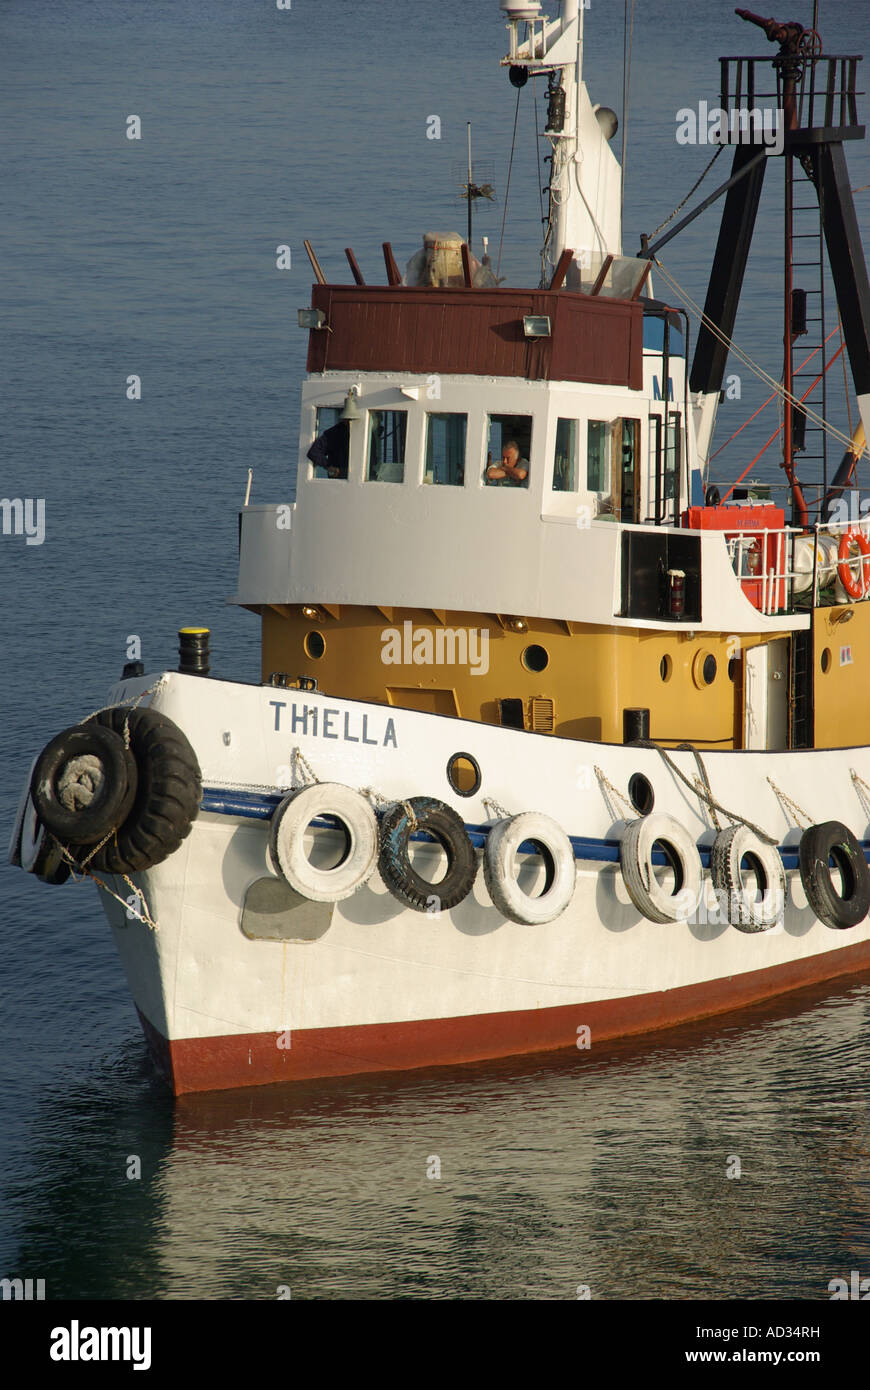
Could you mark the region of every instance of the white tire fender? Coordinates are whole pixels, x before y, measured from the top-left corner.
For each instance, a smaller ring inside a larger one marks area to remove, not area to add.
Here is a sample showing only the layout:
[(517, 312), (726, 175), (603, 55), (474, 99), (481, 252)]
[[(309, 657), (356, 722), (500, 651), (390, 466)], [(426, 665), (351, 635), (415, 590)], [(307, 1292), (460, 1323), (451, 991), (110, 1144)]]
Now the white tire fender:
[[(786, 893), (786, 879), (780, 854), (776, 846), (766, 844), (744, 825), (738, 824), (724, 829), (718, 834), (711, 851), (711, 876), (716, 893), (726, 895), (725, 910), (729, 921), (740, 930), (751, 934), (769, 930), (781, 919)], [(756, 902), (747, 886), (741, 861), (747, 856), (756, 861), (756, 874), (763, 882), (763, 897)]]
[[(272, 816), (269, 844), (270, 858), (275, 869), (295, 891), (312, 901), (335, 902), (349, 897), (372, 876), (378, 852), (378, 828), (375, 813), (366, 798), (359, 792), (338, 783), (316, 783), (293, 792), (280, 803)], [(305, 831), (311, 820), (325, 816), (336, 818), (347, 839), (347, 850), (339, 865), (330, 869), (317, 868), (308, 860), (305, 847)]]
[[(700, 898), (703, 871), (699, 852), (693, 837), (675, 818), (663, 813), (656, 813), (631, 821), (621, 840), (620, 859), (625, 886), (635, 906), (649, 921), (665, 923), (685, 920), (696, 911)], [(657, 844), (662, 848), (675, 873), (675, 882), (673, 892), (659, 883), (653, 871), (653, 847)]]
[[(494, 906), (508, 919), (518, 923), (532, 925), (550, 922), (562, 914), (571, 902), (576, 885), (576, 861), (571, 843), (566, 833), (554, 820), (540, 813), (527, 812), (499, 822), (488, 833), (483, 856), (485, 881)], [(543, 893), (532, 898), (520, 888), (515, 875), (515, 857), (520, 845), (531, 840), (542, 850), (547, 872), (547, 879)]]

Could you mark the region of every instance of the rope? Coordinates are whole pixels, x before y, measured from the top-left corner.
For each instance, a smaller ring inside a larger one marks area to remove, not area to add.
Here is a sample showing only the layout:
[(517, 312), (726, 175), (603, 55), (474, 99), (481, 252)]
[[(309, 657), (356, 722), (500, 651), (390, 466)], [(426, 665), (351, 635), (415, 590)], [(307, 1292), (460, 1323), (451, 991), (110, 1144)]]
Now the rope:
[(499, 276), (508, 204), (512, 167), (515, 149), (521, 87), (518, 87), (512, 139), (503, 210), (503, 216), (497, 261), (496, 274), (496, 280), (499, 281)]
[(101, 760), (94, 754), (83, 754), (73, 758), (65, 765), (57, 783), (58, 798), (65, 809), (73, 812), (90, 805), (94, 797), (101, 789), (105, 781), (105, 776)]
[(728, 146), (720, 145), (707, 165), (701, 175), (682, 201), (673, 211), (648, 237), (649, 242), (653, 241), (685, 206), (697, 190), (721, 154)]
[[(852, 440), (842, 432), (821, 417), (806, 404), (789, 392), (746, 353), (713, 322), (662, 265), (658, 258), (653, 258), (661, 273), (671, 286), (690, 306), (715, 337), (751, 371), (767, 384), (780, 399), (780, 404), (787, 402), (798, 407), (811, 420), (846, 447), (852, 449)], [(865, 448), (864, 453), (870, 454), (870, 449)]]
[(718, 819), (717, 812), (712, 802), (712, 790), (707, 772), (699, 750), (689, 743), (679, 745), (678, 751), (688, 751), (692, 753), (695, 759), (706, 795), (700, 798), (708, 803), (711, 814), (712, 823), (717, 832), (722, 828)]
[[(786, 794), (774, 783), (773, 779), (768, 776), (766, 779), (776, 795), (786, 808), (790, 810), (797, 823), (798, 828), (807, 828), (813, 824), (812, 819)], [(800, 819), (804, 819), (807, 823), (807, 827), (800, 827)]]
[[(713, 810), (719, 811), (733, 822), (744, 825), (766, 843), (777, 846), (778, 840), (753, 822), (726, 808), (713, 797), (711, 792), (703, 792), (696, 788), (692, 782), (675, 763), (666, 750), (652, 740), (638, 740), (635, 746), (651, 748), (658, 752), (673, 774)], [(696, 761), (701, 755), (687, 743), (680, 748), (695, 753)], [(709, 785), (703, 765), (701, 765), (705, 781)]]

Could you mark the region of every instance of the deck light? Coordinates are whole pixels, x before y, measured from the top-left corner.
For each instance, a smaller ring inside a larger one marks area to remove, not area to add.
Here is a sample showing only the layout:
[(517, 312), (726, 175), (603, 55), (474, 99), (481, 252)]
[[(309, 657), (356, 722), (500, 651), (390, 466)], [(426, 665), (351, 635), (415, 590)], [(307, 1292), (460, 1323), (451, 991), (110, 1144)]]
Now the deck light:
[(541, 315), (531, 315), (523, 317), (523, 327), (525, 336), (529, 338), (551, 337), (551, 321), (549, 316)]

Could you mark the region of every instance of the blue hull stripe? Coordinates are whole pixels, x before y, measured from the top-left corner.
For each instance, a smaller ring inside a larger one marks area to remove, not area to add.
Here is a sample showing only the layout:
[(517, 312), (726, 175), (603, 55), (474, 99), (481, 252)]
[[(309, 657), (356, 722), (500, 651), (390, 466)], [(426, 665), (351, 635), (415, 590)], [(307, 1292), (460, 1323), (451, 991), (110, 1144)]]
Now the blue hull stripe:
[[(286, 794), (230, 790), (208, 787), (203, 789), (201, 809), (208, 812), (232, 816), (268, 820)], [(620, 858), (620, 841), (583, 836), (569, 836), (576, 859), (583, 861), (608, 862), (618, 863)], [(778, 847), (785, 869), (791, 870), (799, 868), (797, 843)], [(474, 847), (482, 848), (487, 838), (488, 827), (466, 823), (465, 827)], [(709, 868), (710, 846), (698, 845), (699, 852), (703, 866)], [(334, 826), (336, 822), (327, 816), (312, 821), (314, 825)], [(656, 851), (653, 855), (653, 863), (664, 866), (667, 862), (664, 855)], [(524, 853), (534, 853), (535, 849), (530, 841), (519, 847)], [(870, 860), (870, 841), (865, 840), (862, 845), (866, 857)], [(411, 839), (425, 840), (430, 838), (423, 834), (414, 834)]]

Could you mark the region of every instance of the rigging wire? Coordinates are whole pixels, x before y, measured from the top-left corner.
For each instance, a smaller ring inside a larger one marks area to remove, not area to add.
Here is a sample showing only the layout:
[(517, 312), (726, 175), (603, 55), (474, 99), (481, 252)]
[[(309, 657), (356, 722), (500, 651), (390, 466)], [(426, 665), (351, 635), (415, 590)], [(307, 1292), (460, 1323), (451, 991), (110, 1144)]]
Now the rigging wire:
[(649, 235), (648, 241), (652, 242), (683, 208), (699, 187), (708, 173), (712, 169), (713, 165), (727, 146), (720, 145), (697, 181), (689, 191), (686, 196), (667, 218)]
[[(799, 407), (806, 416), (829, 434), (851, 450), (853, 446), (852, 440), (791, 393), (786, 391), (783, 385), (768, 373), (714, 323), (667, 270), (658, 258), (654, 257), (655, 262), (664, 278), (692, 309), (717, 340), (727, 347), (747, 368), (761, 379), (778, 396), (780, 407), (786, 402)], [(870, 457), (870, 450), (866, 446), (861, 454)]]
[(539, 118), (538, 111), (537, 76), (536, 74), (533, 80), (534, 109), (533, 114), (535, 144), (537, 164), (541, 225), (548, 222), (547, 231), (542, 240), (541, 253), (541, 284), (543, 287), (545, 276), (545, 258), (550, 235), (550, 215), (544, 213), (542, 175), (540, 151), (540, 139), (538, 125)]
[(625, 0), (624, 28), (623, 75), (623, 130), (620, 179), (620, 213), (621, 217), (624, 207), (625, 174), (627, 157), (627, 145), (628, 119), (630, 104), (631, 59), (632, 55), (635, 5), (635, 0)]
[[(731, 483), (727, 491), (722, 498), (723, 504), (760, 459), (781, 433), (782, 426), (781, 421), (777, 428), (739, 476)], [(827, 372), (844, 350), (842, 345), (828, 362), (823, 371), (806, 391), (801, 399), (803, 401), (819, 383)], [(825, 489), (824, 485), (805, 485), (800, 486), (805, 495), (810, 487), (820, 497)], [(803, 404), (802, 409), (807, 409)]]
[[(741, 432), (776, 398), (776, 393), (772, 393), (734, 432), (714, 453), (709, 456), (708, 464), (712, 463), (715, 458), (738, 437)], [(817, 347), (799, 364), (798, 371), (802, 370), (822, 349)], [(835, 327), (827, 336), (822, 347), (826, 345), (837, 332)]]
[(505, 230), (512, 166), (515, 152), (518, 117), (521, 88), (518, 87), (510, 155), (503, 208), (503, 215), (496, 270), (496, 279), (498, 282), (500, 269)]

